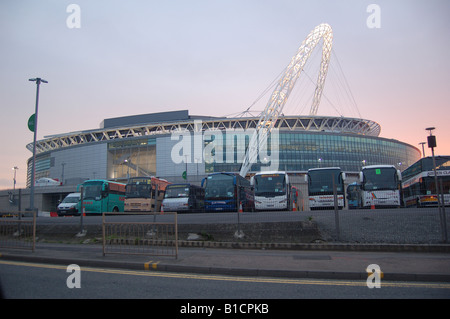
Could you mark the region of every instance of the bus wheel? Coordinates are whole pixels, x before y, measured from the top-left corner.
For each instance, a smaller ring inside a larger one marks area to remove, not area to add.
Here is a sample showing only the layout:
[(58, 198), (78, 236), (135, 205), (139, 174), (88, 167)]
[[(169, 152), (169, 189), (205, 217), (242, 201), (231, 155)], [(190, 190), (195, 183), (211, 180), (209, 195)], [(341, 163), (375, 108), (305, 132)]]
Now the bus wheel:
[(120, 212), (119, 211), (118, 207), (114, 207), (113, 210), (114, 213)]

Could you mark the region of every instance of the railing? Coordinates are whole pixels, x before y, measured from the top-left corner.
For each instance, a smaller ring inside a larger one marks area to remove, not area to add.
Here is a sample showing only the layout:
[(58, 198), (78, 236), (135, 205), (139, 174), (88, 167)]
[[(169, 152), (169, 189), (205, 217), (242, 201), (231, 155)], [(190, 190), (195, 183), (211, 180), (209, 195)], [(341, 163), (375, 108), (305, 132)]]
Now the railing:
[(23, 249), (29, 249), (34, 252), (35, 251), (36, 231), (36, 212), (15, 212), (13, 213), (2, 213), (0, 219), (0, 247), (6, 248)]
[(164, 256), (174, 256), (176, 259), (178, 255), (178, 236), (177, 213), (165, 212), (164, 215), (168, 215), (173, 217), (173, 221), (157, 222), (156, 217), (162, 213), (143, 213), (140, 215), (147, 215), (153, 221), (145, 222), (116, 222), (106, 221), (106, 217), (115, 214), (109, 213), (102, 213), (103, 251), (103, 255), (110, 254), (126, 254), (141, 255)]

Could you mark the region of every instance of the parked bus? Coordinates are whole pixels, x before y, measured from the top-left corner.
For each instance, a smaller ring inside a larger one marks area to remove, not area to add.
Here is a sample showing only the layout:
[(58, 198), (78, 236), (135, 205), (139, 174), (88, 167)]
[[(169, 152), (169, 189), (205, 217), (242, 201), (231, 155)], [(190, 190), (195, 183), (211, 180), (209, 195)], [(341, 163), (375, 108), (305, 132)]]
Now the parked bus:
[[(441, 181), (444, 195), (444, 205), (450, 205), (450, 156), (435, 156), (436, 168), (436, 172), (438, 179), (438, 188), (439, 192), (436, 192), (433, 164), (432, 157), (422, 158), (402, 172), (402, 187), (406, 206), (415, 206), (419, 207), (430, 206), (438, 206), (438, 201), (437, 194), (440, 193)], [(442, 196), (440, 199), (442, 204)]]
[(302, 192), (296, 187), (295, 186), (291, 186), (291, 190), (292, 210), (295, 211), (303, 211), (304, 209), (304, 205)]
[(292, 189), (289, 180), (288, 174), (286, 172), (276, 171), (271, 172), (260, 172), (251, 177), (251, 184), (254, 188), (255, 199), (255, 210), (292, 210), (292, 206), (293, 206), (291, 193)]
[(361, 186), (359, 183), (355, 182), (348, 185), (346, 193), (347, 193), (347, 198), (348, 208), (351, 209), (355, 209), (360, 208), (361, 198)]
[(154, 177), (134, 177), (129, 179), (126, 185), (125, 212), (149, 212), (160, 211), (160, 207), (163, 199), (165, 189), (170, 183), (166, 180)]
[(172, 212), (204, 212), (205, 204), (205, 191), (202, 187), (195, 185), (187, 183), (181, 184), (171, 184), (166, 187), (165, 191), (164, 198), (161, 205), (161, 211)]
[(338, 208), (341, 209), (345, 206), (344, 187), (345, 173), (343, 173), (339, 167), (329, 167), (327, 168), (319, 168), (309, 169), (305, 178), (308, 185), (308, 190), (309, 206), (311, 210), (322, 209), (334, 209), (333, 179), (336, 186), (337, 200)]
[(205, 211), (238, 211), (242, 205), (243, 211), (254, 211), (255, 207), (254, 198), (254, 191), (249, 181), (241, 176), (237, 173), (213, 173), (202, 180), (202, 185), (205, 189)]
[(369, 166), (365, 166), (360, 173), (361, 193), (361, 208), (392, 207), (399, 207), (402, 205), (401, 182), (402, 177), (400, 171), (395, 168), (395, 166), (389, 165), (373, 165)]
[(87, 214), (100, 214), (104, 212), (124, 212), (125, 188), (125, 184), (106, 180), (87, 180), (77, 187), (80, 192), (80, 186), (83, 185), (83, 202), (84, 212)]

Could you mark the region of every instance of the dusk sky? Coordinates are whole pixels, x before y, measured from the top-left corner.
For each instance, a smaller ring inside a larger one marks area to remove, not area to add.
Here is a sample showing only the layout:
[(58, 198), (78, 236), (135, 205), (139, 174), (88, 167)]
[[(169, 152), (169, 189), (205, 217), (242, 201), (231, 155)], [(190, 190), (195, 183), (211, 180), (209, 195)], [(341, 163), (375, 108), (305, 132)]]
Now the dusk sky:
[[(342, 69), (358, 109), (345, 105), (336, 113), (337, 101), (332, 108), (324, 101), (319, 110), (318, 115), (358, 117), (375, 121), (381, 125), (381, 137), (396, 139), (421, 149), (420, 142), (425, 142), (428, 134), (425, 128), (433, 126), (437, 137), (436, 155), (450, 155), (450, 61), (450, 0), (412, 0), (379, 1), (345, 0), (214, 0), (120, 1), (2, 0), (0, 4), (0, 91), (2, 115), (0, 119), (1, 150), (0, 157), (0, 189), (13, 188), (13, 167), (18, 166), (16, 187), (25, 187), (27, 160), (33, 154), (25, 148), (34, 138), (27, 126), (28, 118), (34, 113), (36, 84), (27, 80), (38, 76), (49, 82), (41, 85), (38, 124), (38, 140), (51, 135), (98, 128), (104, 118), (188, 109), (191, 115), (223, 116), (242, 112), (252, 104), (288, 64), (302, 42), (313, 28), (322, 23), (328, 23), (333, 29), (333, 57), (329, 68)], [(295, 106), (291, 100), (285, 114), (309, 115), (309, 108)], [(336, 87), (330, 69), (323, 93), (332, 101), (331, 88)], [(308, 72), (318, 72), (321, 48), (321, 43), (316, 48), (319, 63), (312, 58)], [(374, 11), (367, 12), (370, 4), (377, 4), (379, 9), (378, 27), (370, 27), (375, 18)], [(80, 10), (79, 21), (73, 14), (78, 11), (67, 11), (70, 4), (76, 4)], [(254, 109), (262, 110), (269, 99), (267, 94)], [(431, 150), (426, 147), (426, 155), (431, 155)]]

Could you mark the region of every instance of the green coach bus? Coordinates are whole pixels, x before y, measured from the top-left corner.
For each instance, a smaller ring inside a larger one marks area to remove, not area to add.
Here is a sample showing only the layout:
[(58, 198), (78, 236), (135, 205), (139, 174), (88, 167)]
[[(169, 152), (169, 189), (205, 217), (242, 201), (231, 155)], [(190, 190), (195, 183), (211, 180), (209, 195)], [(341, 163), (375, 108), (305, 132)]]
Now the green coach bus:
[(87, 180), (78, 186), (78, 191), (81, 185), (83, 188), (83, 201), (84, 213), (89, 214), (100, 214), (104, 212), (124, 212), (125, 188), (126, 184), (104, 180)]

